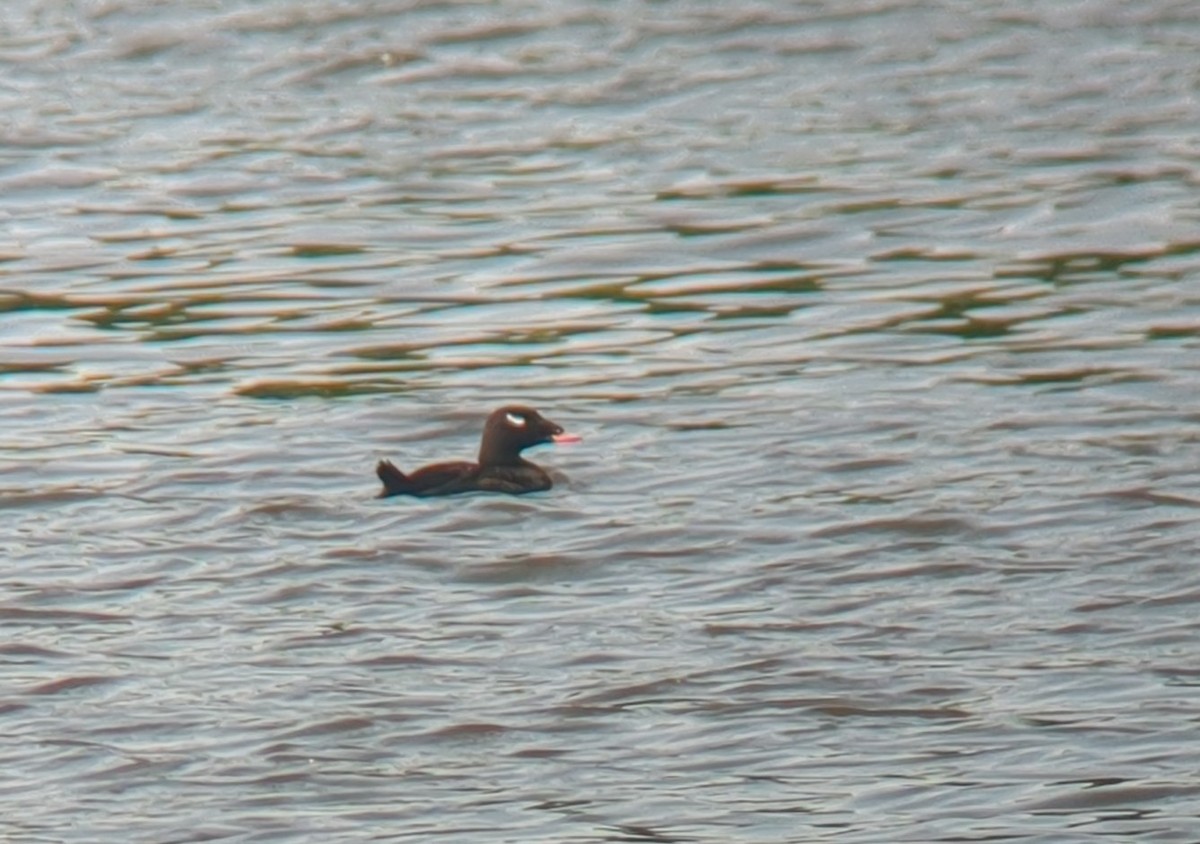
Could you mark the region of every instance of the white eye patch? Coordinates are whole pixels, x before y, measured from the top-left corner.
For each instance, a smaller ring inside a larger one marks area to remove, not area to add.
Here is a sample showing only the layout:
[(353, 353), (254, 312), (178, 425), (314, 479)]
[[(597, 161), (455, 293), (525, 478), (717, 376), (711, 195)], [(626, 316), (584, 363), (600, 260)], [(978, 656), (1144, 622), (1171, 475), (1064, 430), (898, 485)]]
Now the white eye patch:
[(526, 418), (521, 415), (507, 412), (505, 417), (508, 424), (514, 427), (524, 427), (526, 423)]

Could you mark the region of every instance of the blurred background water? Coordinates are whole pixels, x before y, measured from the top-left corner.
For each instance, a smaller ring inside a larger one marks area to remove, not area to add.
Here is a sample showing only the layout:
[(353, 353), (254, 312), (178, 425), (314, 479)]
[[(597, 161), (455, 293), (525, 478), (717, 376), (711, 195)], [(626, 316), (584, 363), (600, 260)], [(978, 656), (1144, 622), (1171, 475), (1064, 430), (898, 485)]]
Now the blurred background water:
[[(0, 548), (0, 838), (7, 842), (369, 841), (666, 842), (1200, 841), (1198, 605), (1200, 362), (1200, 11), (1192, 1), (702, 0), (185, 0), (10, 0), (0, 12)], [(512, 399), (532, 404), (586, 441), (529, 455), (560, 475), (554, 491), (523, 498), (377, 499), (373, 462), (470, 458), (487, 411)]]

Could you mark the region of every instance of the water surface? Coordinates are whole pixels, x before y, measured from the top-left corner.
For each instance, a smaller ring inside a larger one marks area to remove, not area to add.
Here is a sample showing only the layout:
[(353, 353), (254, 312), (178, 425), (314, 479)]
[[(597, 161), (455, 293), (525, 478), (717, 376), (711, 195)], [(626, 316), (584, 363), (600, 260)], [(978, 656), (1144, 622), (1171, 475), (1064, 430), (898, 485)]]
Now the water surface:
[[(0, 583), (0, 828), (6, 841), (850, 842), (1200, 840), (1197, 717), (1200, 364), (1199, 109), (1194, 78), (1200, 16), (1190, 2), (838, 2), (221, 2), (173, 4), (118, 0), (53, 8), (20, 0), (1, 15), (0, 498), (6, 510)], [(510, 399), (533, 404), (586, 441), (530, 454), (559, 477), (549, 494), (377, 500), (373, 464), (470, 457), (485, 413)]]

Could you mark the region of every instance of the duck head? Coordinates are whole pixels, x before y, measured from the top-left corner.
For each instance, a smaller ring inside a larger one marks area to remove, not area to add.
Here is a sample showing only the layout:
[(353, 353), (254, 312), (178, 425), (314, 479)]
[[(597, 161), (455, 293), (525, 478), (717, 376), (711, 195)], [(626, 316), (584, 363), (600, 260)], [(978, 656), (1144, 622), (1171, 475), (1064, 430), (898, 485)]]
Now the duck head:
[(532, 408), (520, 405), (508, 405), (493, 411), (485, 424), (478, 461), (481, 466), (515, 464), (521, 461), (520, 453), (523, 449), (546, 443), (564, 443), (579, 442), (581, 437), (564, 433), (563, 428), (540, 414)]

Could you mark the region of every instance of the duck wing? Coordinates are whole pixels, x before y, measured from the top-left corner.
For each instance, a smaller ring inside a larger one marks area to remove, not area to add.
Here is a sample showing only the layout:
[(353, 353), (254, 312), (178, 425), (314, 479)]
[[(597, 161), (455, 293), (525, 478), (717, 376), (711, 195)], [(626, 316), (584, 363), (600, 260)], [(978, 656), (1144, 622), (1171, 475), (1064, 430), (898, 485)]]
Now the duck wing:
[(406, 475), (389, 461), (383, 459), (375, 468), (384, 488), (380, 496), (408, 495), (423, 497), (454, 494), (471, 491), (480, 488), (474, 484), (479, 470), (478, 464), (462, 461), (431, 464)]

